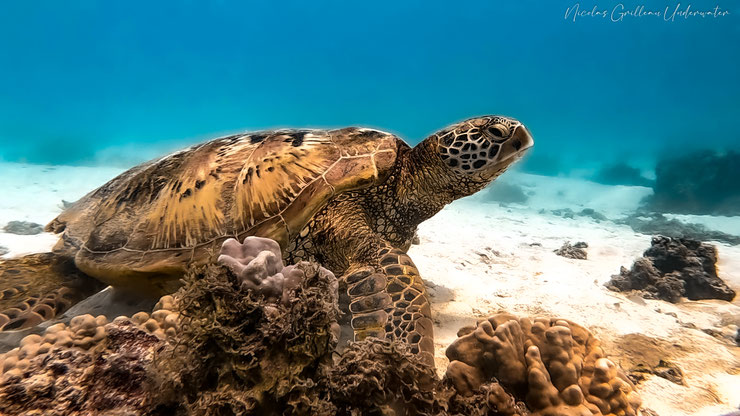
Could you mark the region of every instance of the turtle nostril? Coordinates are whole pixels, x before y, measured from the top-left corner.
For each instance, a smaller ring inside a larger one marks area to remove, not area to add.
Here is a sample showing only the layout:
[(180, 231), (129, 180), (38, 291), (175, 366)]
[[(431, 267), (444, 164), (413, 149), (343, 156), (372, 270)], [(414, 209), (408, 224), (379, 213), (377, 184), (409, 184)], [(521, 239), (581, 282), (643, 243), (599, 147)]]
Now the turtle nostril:
[(521, 149), (522, 145), (521, 141), (518, 139), (516, 139), (512, 144), (515, 149), (517, 151)]

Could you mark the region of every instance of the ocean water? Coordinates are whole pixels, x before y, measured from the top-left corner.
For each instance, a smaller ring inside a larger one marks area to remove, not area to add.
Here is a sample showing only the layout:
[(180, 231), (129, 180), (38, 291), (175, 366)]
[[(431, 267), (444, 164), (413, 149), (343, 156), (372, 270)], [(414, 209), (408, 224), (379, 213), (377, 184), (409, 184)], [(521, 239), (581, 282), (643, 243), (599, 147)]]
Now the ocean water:
[[(730, 1), (539, 1), (386, 1), (358, 2), (322, 1), (221, 1), (144, 1), (5, 2), (0, 15), (0, 159), (49, 164), (130, 166), (171, 150), (229, 132), (277, 127), (362, 125), (392, 131), (413, 144), (440, 128), (470, 116), (493, 113), (514, 116), (529, 126), (537, 145), (522, 168), (535, 172), (566, 173), (617, 161), (628, 161), (649, 170), (655, 158), (702, 148), (721, 150), (737, 148), (740, 141), (740, 47), (740, 5)], [(693, 11), (715, 11), (702, 17)]]

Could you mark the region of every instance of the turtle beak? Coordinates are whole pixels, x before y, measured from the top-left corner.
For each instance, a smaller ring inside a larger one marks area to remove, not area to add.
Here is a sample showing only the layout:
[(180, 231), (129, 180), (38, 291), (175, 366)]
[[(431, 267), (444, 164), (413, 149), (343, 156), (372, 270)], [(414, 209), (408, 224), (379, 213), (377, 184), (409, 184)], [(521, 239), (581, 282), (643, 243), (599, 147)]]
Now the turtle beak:
[[(523, 125), (516, 126), (516, 128), (512, 136), (504, 143), (502, 145), (500, 152), (498, 156), (499, 162), (503, 162), (508, 161), (513, 158), (519, 159), (526, 151), (534, 145), (534, 141), (527, 128)], [(513, 160), (508, 163), (511, 163), (515, 160)]]

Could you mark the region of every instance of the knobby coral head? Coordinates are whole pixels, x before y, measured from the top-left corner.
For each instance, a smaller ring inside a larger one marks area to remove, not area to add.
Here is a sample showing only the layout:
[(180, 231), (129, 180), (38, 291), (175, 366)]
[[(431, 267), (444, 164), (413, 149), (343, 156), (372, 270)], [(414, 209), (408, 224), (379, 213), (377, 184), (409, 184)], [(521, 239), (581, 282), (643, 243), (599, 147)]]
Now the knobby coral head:
[(446, 376), (462, 395), (471, 396), (485, 384), (495, 380), (517, 398), (524, 401), (535, 415), (637, 415), (641, 402), (632, 384), (613, 362), (607, 359), (599, 343), (588, 330), (570, 321), (548, 318), (520, 318), (507, 314), (500, 314), (481, 321), (474, 327), (465, 327), (458, 333), (459, 338), (445, 351), (450, 361)]

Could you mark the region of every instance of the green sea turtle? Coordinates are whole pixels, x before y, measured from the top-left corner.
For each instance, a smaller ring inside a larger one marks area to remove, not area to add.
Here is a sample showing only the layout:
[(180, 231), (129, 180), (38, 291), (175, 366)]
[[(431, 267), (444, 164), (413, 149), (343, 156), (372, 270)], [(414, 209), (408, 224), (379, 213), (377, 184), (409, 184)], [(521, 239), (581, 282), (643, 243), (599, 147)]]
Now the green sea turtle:
[(367, 128), (345, 128), (333, 130), (277, 130), (242, 134), (216, 139), (141, 165), (127, 171), (72, 204), (45, 228), (62, 236), (52, 252), (0, 262), (0, 324), (6, 330), (33, 326), (107, 285), (153, 295), (175, 291), (186, 268), (214, 261), (224, 240), (252, 235), (272, 238), (279, 243), (289, 264), (301, 260), (315, 260), (341, 277), (346, 290), (355, 338), (384, 337), (406, 341), (414, 352), (431, 361), (433, 352), (431, 312), (423, 281), (407, 252), (418, 225), (452, 201), (483, 189), (534, 144), (528, 130), (516, 120), (499, 116), (475, 117), (438, 131), (412, 148), (393, 134)]

